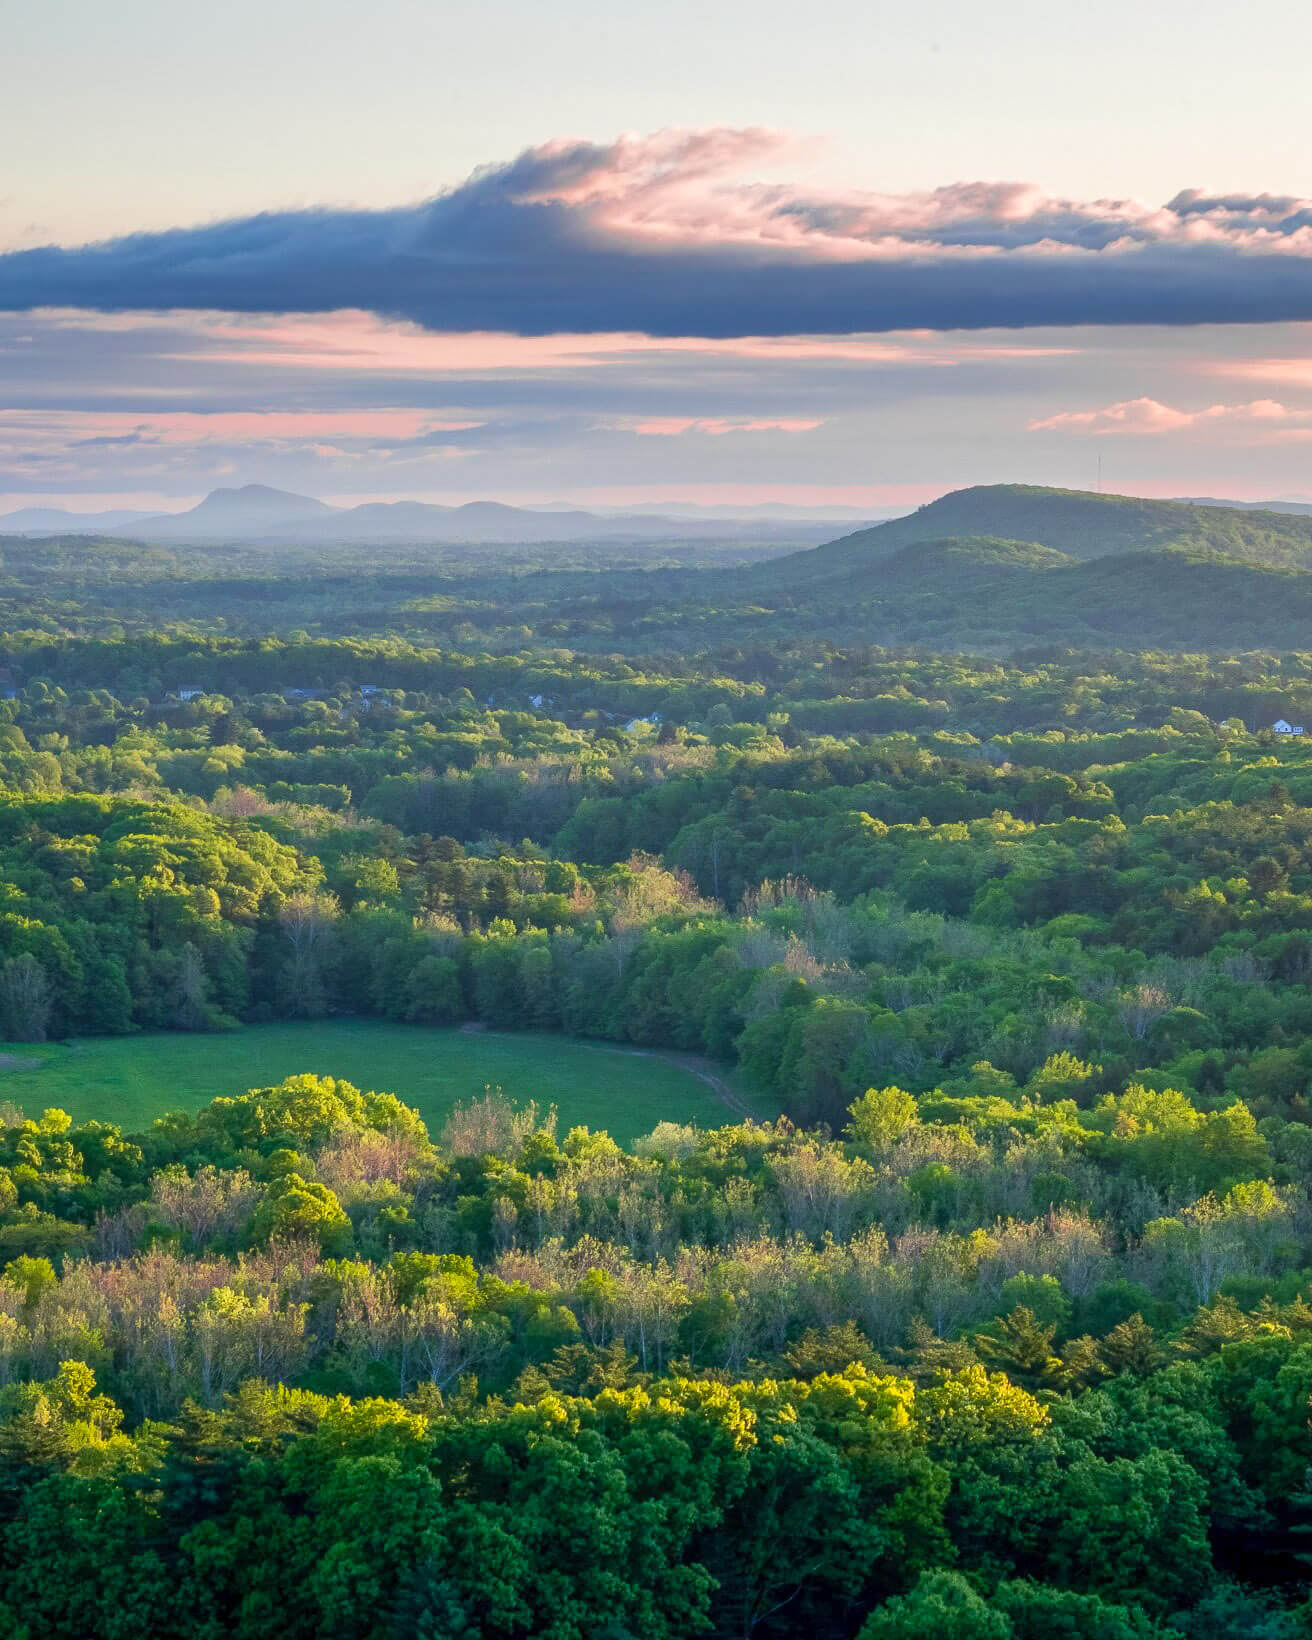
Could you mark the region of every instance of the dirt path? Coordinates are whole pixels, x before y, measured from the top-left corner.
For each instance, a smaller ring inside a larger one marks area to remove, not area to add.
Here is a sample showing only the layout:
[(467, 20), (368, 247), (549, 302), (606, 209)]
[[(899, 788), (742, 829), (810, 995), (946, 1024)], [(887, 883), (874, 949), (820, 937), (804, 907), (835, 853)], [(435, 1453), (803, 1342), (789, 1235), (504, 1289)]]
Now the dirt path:
[(722, 1104), (743, 1122), (753, 1125), (758, 1119), (744, 1100), (729, 1085), (723, 1076), (711, 1067), (713, 1062), (696, 1055), (636, 1049), (618, 1049), (636, 1056), (655, 1058), (688, 1072), (710, 1087)]
[[(659, 1060), (696, 1077), (712, 1090), (722, 1105), (741, 1122), (754, 1125), (759, 1119), (743, 1098), (735, 1092), (709, 1059), (695, 1054), (644, 1049), (583, 1038), (567, 1037), (569, 1041), (600, 1051)], [(458, 1028), (464, 1032), (509, 1039), (514, 1039), (519, 1033), (504, 1031), (491, 1031), (479, 1021), (470, 1021)]]

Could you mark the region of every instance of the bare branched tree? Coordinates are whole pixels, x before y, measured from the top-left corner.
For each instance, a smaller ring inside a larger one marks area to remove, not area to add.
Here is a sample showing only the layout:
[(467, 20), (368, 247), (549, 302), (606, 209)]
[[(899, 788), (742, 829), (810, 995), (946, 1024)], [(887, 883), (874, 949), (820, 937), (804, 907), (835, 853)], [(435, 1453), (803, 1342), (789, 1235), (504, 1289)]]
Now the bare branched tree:
[(41, 1041), (45, 1039), (53, 1002), (49, 980), (44, 968), (33, 954), (26, 953), (6, 960), (0, 967), (0, 1012), (6, 1036), (17, 1041)]

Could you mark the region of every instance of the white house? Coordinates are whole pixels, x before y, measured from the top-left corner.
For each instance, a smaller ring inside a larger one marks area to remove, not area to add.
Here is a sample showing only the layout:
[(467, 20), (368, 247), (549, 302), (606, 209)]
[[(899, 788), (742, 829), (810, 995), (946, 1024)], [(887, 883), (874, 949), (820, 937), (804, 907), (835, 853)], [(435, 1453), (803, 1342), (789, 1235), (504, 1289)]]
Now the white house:
[(1305, 732), (1304, 725), (1294, 725), (1282, 718), (1274, 723), (1272, 727), (1275, 734), (1286, 737), (1303, 736)]

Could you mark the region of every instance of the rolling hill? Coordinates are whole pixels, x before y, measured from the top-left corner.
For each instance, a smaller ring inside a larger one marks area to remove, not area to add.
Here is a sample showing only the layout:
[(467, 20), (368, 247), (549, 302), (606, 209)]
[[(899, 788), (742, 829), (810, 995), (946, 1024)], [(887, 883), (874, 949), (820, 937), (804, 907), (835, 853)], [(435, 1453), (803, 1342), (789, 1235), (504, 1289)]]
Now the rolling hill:
[(911, 546), (953, 538), (985, 538), (1034, 543), (1081, 560), (1176, 547), (1274, 567), (1312, 568), (1312, 518), (1299, 515), (1015, 485), (996, 485), (956, 490), (904, 517), (849, 534), (813, 549), (780, 558), (751, 572), (763, 588), (857, 579)]
[(1018, 486), (989, 486), (953, 492), (909, 515), (770, 562), (729, 572), (757, 630), (774, 624), (885, 644), (1001, 650), (1045, 642), (1084, 647), (1165, 647), (1188, 650), (1301, 649), (1312, 645), (1312, 517)]

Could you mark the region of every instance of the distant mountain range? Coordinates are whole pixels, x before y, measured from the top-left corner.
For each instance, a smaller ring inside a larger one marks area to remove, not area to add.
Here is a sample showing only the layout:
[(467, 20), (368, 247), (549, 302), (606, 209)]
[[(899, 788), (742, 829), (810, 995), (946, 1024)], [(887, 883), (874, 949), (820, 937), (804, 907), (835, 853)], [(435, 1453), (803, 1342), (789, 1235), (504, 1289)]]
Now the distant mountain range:
[[(123, 509), (81, 513), (65, 508), (28, 507), (0, 515), (0, 534), (98, 534), (155, 542), (312, 544), (328, 541), (388, 545), (674, 540), (692, 538), (825, 544), (830, 561), (874, 548), (883, 554), (917, 539), (941, 539), (963, 535), (1038, 541), (1079, 557), (1146, 547), (1201, 523), (1218, 550), (1234, 551), (1235, 531), (1204, 515), (1242, 512), (1312, 517), (1312, 503), (1277, 501), (1263, 503), (1203, 498), (1159, 502), (1025, 486), (984, 486), (951, 492), (908, 516), (896, 516), (893, 509), (771, 504), (740, 507), (677, 502), (584, 510), (560, 502), (525, 508), (485, 500), (457, 506), (407, 501), (340, 507), (303, 495), (258, 484), (214, 490), (195, 506), (175, 513), (144, 513)], [(1090, 540), (1107, 541), (1096, 551), (1076, 550), (1087, 534), (1088, 507), (1106, 504)], [(831, 544), (834, 527), (849, 522), (868, 526)]]
[(1299, 515), (1312, 515), (1312, 502), (1304, 502), (1283, 500), (1241, 501), (1202, 497), (1203, 498), (1176, 498), (1186, 504), (1201, 506), (1220, 507), (1252, 511), (1267, 511)]
[(561, 507), (529, 509), (489, 501), (453, 506), (408, 501), (367, 503), (346, 509), (260, 484), (215, 490), (194, 507), (177, 513), (136, 514), (120, 511), (78, 514), (64, 509), (30, 508), (0, 516), (0, 533), (34, 535), (79, 533), (110, 534), (152, 543), (266, 543), (272, 545), (316, 544), (331, 540), (366, 545), (419, 545), (430, 543), (526, 544), (543, 542), (658, 541), (691, 538), (789, 542), (824, 541), (842, 519), (864, 516), (849, 509), (755, 509), (745, 511), (684, 505), (664, 514), (635, 508), (608, 514)]
[(92, 512), (77, 512), (65, 508), (28, 507), (0, 515), (0, 534), (31, 534), (104, 533), (141, 517), (140, 511), (115, 510)]

